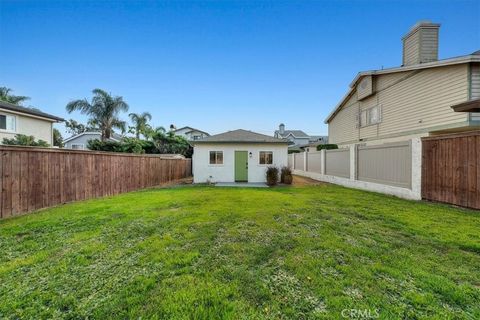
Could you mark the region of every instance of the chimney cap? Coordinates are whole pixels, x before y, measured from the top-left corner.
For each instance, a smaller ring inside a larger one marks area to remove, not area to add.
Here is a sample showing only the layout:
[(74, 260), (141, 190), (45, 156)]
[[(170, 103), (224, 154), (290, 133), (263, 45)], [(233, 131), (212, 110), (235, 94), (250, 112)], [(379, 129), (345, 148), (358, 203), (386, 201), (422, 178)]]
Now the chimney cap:
[(411, 27), (409, 31), (406, 35), (402, 37), (402, 41), (403, 40), (407, 38), (416, 31), (421, 28), (437, 28), (437, 29), (442, 25), (438, 23), (434, 23), (429, 20), (420, 20)]

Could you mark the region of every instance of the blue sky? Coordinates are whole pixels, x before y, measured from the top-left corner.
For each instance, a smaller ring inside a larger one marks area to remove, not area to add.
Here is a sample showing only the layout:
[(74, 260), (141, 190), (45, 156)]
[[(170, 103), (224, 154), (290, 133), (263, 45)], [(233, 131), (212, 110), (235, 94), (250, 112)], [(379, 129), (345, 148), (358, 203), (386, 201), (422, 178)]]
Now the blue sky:
[(397, 66), (401, 63), (401, 38), (416, 21), (426, 19), (441, 23), (439, 56), (443, 58), (467, 54), (480, 49), (480, 1), (317, 1), (313, 2), (223, 1), (202, 2), (118, 1), (10, 1), (0, 0), (0, 85), (14, 89), (16, 94), (31, 96), (30, 104), (55, 115), (85, 121), (79, 113), (67, 114), (64, 106), (72, 99), (91, 97), (91, 90), (98, 87), (123, 97), (129, 103), (131, 112), (149, 111), (153, 116), (153, 124), (167, 127), (172, 123), (178, 127), (188, 125), (213, 133), (240, 128), (271, 134), (282, 121), (291, 129), (302, 129), (310, 134), (327, 134), (323, 120), (346, 92), (348, 85), (358, 71)]

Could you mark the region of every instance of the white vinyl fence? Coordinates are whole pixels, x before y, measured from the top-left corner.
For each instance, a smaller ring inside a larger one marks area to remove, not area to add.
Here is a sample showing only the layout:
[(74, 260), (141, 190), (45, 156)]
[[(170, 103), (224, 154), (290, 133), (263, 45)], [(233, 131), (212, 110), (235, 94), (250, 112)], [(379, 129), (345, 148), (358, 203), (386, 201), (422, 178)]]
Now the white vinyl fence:
[(408, 141), (369, 146), (361, 145), (354, 145), (340, 149), (298, 153), (289, 155), (289, 164), (295, 174), (306, 176), (317, 180), (339, 184), (346, 186), (390, 194), (409, 199), (421, 199), (421, 142), (419, 137)]

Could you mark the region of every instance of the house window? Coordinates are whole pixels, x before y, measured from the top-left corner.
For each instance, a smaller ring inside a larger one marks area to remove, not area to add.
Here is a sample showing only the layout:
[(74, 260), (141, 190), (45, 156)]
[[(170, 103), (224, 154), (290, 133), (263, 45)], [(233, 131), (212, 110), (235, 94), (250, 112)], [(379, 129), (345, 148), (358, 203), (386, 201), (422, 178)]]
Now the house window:
[(260, 151), (259, 156), (259, 164), (264, 164), (262, 165), (271, 164), (273, 163), (273, 152), (269, 151)]
[(210, 151), (210, 159), (209, 163), (212, 164), (223, 164), (223, 151)]
[(0, 115), (0, 130), (3, 130), (15, 132), (16, 130), (16, 120), (15, 116), (5, 115)]
[(73, 149), (80, 150), (84, 150), (84, 144), (72, 144), (71, 147)]
[(381, 123), (380, 108), (381, 107), (377, 106), (371, 108), (361, 111), (360, 118), (360, 126), (363, 127), (371, 125)]

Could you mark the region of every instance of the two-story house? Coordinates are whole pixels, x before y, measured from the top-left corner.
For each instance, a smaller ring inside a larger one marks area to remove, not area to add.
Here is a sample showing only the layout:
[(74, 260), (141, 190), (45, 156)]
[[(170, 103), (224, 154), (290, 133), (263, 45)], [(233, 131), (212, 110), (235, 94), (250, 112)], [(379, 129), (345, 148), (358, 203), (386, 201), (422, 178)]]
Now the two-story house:
[(469, 112), (455, 112), (452, 107), (480, 98), (480, 50), (468, 55), (438, 60), (438, 52), (439, 24), (428, 22), (418, 22), (403, 38), (403, 62), (400, 67), (360, 72), (353, 80), (347, 93), (326, 119), (329, 131), (329, 143), (344, 145), (359, 143), (374, 144), (405, 140), (416, 137), (420, 137), (445, 133), (471, 130), (480, 128), (480, 114)]
[(210, 134), (201, 130), (186, 126), (181, 128), (177, 129), (174, 130), (175, 135), (184, 137), (186, 139), (190, 141), (197, 140), (199, 140), (207, 137), (211, 135)]
[(324, 136), (317, 136), (319, 135), (312, 136), (307, 134), (301, 130), (285, 130), (285, 124), (281, 123), (278, 130), (275, 130), (274, 135), (275, 138), (288, 140), (290, 145), (289, 149), (301, 148), (316, 144), (323, 144), (328, 142), (328, 137)]
[(53, 123), (62, 122), (65, 120), (56, 116), (45, 113), (37, 109), (14, 105), (0, 100), (0, 145), (4, 138), (12, 139), (18, 134), (34, 136), (35, 140), (42, 140), (47, 142), (48, 144), (53, 145)]

